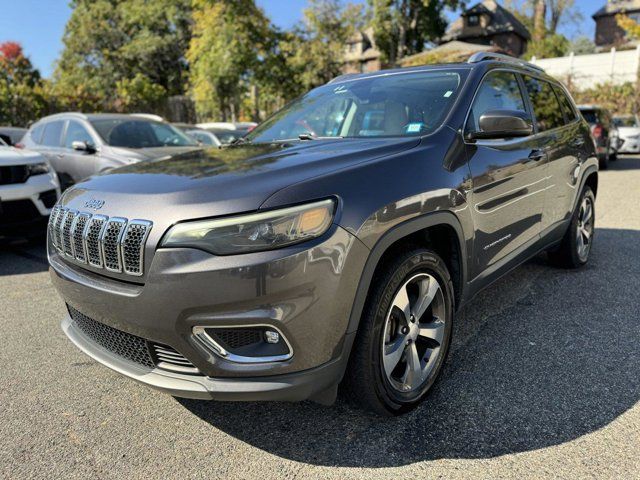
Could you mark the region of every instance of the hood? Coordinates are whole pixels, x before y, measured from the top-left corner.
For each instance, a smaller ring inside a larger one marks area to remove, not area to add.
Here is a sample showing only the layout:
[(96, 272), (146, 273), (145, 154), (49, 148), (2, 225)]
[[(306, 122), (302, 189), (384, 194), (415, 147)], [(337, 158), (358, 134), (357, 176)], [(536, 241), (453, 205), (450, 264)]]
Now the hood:
[(120, 160), (126, 163), (134, 163), (140, 161), (144, 161), (170, 157), (190, 152), (202, 150), (202, 147), (198, 146), (172, 147), (159, 147), (136, 149), (130, 148), (109, 146), (109, 153), (118, 160)]
[(42, 163), (46, 162), (43, 156), (38, 153), (29, 150), (17, 149), (13, 147), (8, 147), (0, 146), (0, 166), (26, 165), (27, 164)]
[(100, 213), (155, 221), (160, 214), (164, 222), (231, 214), (255, 210), (276, 191), (304, 180), (414, 147), (420, 143), (420, 138), (317, 140), (284, 144), (251, 144), (195, 151), (129, 165), (92, 178), (65, 192), (62, 203), (71, 208), (81, 209), (89, 199), (105, 200)]
[(617, 129), (619, 137), (624, 138), (637, 135), (640, 135), (640, 127), (618, 127)]

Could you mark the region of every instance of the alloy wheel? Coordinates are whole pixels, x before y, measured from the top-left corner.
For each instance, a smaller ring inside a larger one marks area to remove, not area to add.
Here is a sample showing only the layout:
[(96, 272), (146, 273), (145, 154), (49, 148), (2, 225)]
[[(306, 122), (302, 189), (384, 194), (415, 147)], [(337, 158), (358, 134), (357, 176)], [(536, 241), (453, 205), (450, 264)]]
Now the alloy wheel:
[(578, 215), (578, 219), (576, 235), (577, 253), (581, 261), (585, 261), (588, 257), (592, 242), (594, 227), (594, 213), (593, 204), (591, 198), (587, 196), (585, 196), (582, 201)]
[(436, 278), (426, 273), (422, 273), (413, 276), (400, 287), (395, 295), (385, 321), (382, 350), (383, 371), (392, 387), (400, 393), (418, 392), (427, 381), (438, 362), (441, 352), (444, 348), (445, 334), (446, 305), (442, 289)]

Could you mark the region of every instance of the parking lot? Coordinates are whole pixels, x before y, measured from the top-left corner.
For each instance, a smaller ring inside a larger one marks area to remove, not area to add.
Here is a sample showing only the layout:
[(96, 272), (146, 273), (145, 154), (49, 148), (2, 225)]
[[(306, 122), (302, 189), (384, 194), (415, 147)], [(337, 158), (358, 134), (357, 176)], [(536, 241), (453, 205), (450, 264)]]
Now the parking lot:
[(306, 402), (301, 404), (213, 403), (176, 399), (140, 385), (97, 364), (68, 342), (58, 325), (65, 308), (49, 282), (44, 248), (36, 243), (0, 247), (0, 386), (0, 477), (7, 478), (354, 478), (467, 478), (481, 476), (494, 478), (551, 477), (640, 478), (640, 204), (640, 158), (624, 157), (601, 174), (597, 203), (597, 230), (591, 262), (582, 270), (566, 271), (547, 267), (543, 256), (527, 263), (478, 296), (458, 317), (451, 354), (443, 376), (429, 398), (419, 409), (398, 419), (382, 419), (364, 414), (341, 401), (329, 408)]

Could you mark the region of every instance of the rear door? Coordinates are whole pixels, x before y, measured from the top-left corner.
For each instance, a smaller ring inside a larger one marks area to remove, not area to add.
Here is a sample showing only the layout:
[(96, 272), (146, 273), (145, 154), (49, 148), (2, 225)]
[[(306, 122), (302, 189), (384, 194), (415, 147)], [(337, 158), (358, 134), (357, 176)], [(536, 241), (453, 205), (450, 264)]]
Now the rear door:
[[(473, 185), (471, 199), (475, 228), (473, 276), (487, 275), (525, 249), (539, 238), (545, 191), (547, 184), (546, 171), (547, 167), (546, 156), (537, 135), (520, 138), (489, 140), (478, 140), (466, 143)], [(466, 132), (479, 130), (478, 122), (481, 115), (487, 111), (499, 109), (518, 110), (524, 112), (532, 119), (530, 107), (523, 90), (524, 86), (517, 73), (506, 70), (493, 70), (486, 75), (476, 94), (467, 121)]]
[(541, 222), (541, 231), (545, 233), (566, 216), (566, 212), (571, 210), (571, 204), (573, 196), (573, 190), (567, 183), (570, 175), (577, 163), (575, 148), (570, 145), (577, 138), (578, 133), (574, 126), (565, 126), (565, 119), (562, 108), (551, 84), (545, 80), (524, 74), (524, 80), (533, 112), (537, 130), (538, 148), (546, 154), (548, 165), (546, 172), (548, 179), (548, 187), (545, 197), (545, 204)]
[(65, 181), (68, 177), (67, 169), (64, 160), (64, 151), (62, 145), (62, 136), (66, 120), (57, 120), (47, 121), (44, 125), (41, 138), (40, 138), (38, 151), (47, 157), (56, 172), (60, 178), (62, 188), (65, 188)]
[(96, 152), (82, 151), (73, 149), (73, 142), (84, 142), (94, 147), (96, 146), (96, 141), (82, 123), (76, 120), (70, 119), (67, 124), (64, 137), (64, 143), (63, 161), (74, 183), (80, 182), (86, 178), (99, 172), (99, 157)]

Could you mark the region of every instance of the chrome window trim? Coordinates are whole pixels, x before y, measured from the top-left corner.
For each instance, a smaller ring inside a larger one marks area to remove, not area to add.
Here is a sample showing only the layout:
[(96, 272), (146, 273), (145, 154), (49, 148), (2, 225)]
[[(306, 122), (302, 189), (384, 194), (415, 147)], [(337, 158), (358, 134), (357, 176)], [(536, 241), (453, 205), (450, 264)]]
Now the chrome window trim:
[[(260, 324), (221, 325), (193, 326), (192, 331), (195, 338), (207, 349), (223, 359), (236, 363), (247, 364), (257, 364), (279, 362), (285, 361), (293, 357), (294, 352), (292, 347), (287, 338), (280, 329), (270, 324), (258, 323)], [(275, 330), (284, 341), (289, 350), (289, 354), (260, 357), (251, 357), (236, 355), (227, 351), (213, 338), (206, 332), (207, 328), (213, 329), (224, 328), (230, 329), (237, 328), (249, 328), (251, 327), (264, 327)]]

